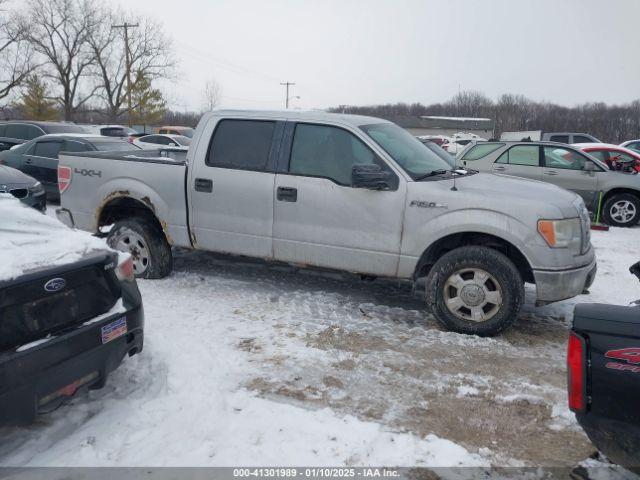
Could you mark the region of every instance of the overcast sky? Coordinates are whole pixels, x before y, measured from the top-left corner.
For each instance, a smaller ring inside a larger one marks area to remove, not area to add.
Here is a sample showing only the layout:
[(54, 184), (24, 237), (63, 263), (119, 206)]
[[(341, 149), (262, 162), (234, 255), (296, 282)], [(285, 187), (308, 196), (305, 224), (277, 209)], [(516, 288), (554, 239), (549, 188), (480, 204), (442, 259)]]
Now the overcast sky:
[(302, 108), (323, 108), (343, 104), (360, 105), (402, 101), (428, 103), (447, 100), (459, 90), (478, 90), (494, 98), (503, 93), (520, 93), (536, 100), (548, 100), (568, 106), (589, 101), (624, 103), (640, 97), (640, 0), (159, 0), (116, 0), (124, 7), (152, 17), (164, 24), (173, 41), (179, 64), (176, 83), (162, 85), (173, 109), (201, 109), (203, 87), (208, 78), (215, 78), (222, 86), (224, 107), (283, 108), (285, 89), (278, 84), (285, 79), (296, 83), (290, 94), (299, 96), (291, 105)]

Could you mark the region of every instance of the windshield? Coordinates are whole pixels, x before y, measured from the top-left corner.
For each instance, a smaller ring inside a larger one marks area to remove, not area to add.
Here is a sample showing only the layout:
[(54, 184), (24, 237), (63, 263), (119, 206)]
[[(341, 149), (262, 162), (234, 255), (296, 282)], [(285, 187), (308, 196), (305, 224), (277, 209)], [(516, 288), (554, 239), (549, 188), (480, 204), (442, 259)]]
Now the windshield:
[(110, 142), (95, 142), (93, 143), (95, 147), (98, 151), (126, 151), (137, 150), (140, 148), (130, 143), (123, 141), (114, 141)]
[(453, 168), (455, 167), (455, 158), (445, 150), (439, 145), (431, 141), (422, 142), (425, 146), (437, 155), (444, 160)]
[(395, 124), (385, 123), (379, 123), (359, 127), (369, 136), (384, 150), (414, 179), (418, 178), (436, 170), (451, 170), (451, 165), (427, 148), (417, 139), (408, 132)]

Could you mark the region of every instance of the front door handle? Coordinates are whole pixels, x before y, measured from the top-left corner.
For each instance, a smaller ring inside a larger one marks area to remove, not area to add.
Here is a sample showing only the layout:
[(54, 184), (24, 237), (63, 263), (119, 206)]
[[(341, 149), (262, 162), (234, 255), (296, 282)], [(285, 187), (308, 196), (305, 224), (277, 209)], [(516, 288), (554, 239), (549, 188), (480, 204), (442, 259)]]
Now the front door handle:
[(297, 189), (289, 187), (277, 187), (277, 201), (296, 202), (297, 200)]
[(506, 169), (506, 167), (500, 166), (496, 167), (494, 167), (494, 170), (497, 171), (505, 171)]
[(26, 164), (30, 164), (32, 163), (32, 159), (30, 158), (26, 158), (25, 161)]
[(204, 192), (208, 193), (212, 192), (212, 189), (213, 183), (211, 179), (200, 178), (196, 178), (195, 181), (194, 187), (196, 191), (200, 192)]
[(545, 171), (544, 174), (547, 175), (558, 175), (558, 172), (554, 171)]

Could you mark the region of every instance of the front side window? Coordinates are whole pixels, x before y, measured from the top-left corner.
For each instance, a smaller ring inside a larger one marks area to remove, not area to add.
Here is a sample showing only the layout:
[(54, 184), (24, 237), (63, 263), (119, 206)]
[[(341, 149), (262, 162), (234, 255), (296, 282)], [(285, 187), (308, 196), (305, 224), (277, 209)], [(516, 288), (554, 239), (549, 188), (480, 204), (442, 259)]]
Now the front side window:
[(504, 143), (487, 143), (481, 142), (470, 148), (467, 152), (462, 158), (462, 160), (472, 161), (477, 160), (483, 158), (493, 152), (504, 146)]
[(43, 133), (41, 129), (35, 126), (29, 125), (25, 125), (25, 138), (26, 140), (30, 140), (38, 137), (43, 135)]
[(62, 151), (67, 152), (84, 152), (90, 150), (84, 143), (76, 141), (70, 140), (65, 140), (61, 149)]
[(389, 123), (378, 123), (376, 124), (366, 125), (359, 127), (376, 143), (403, 169), (415, 180), (417, 178), (436, 170), (451, 170), (451, 165), (427, 148), (417, 139), (408, 132), (395, 124)]
[(352, 169), (353, 165), (376, 164), (383, 166), (377, 159), (376, 155), (359, 139), (349, 132), (340, 128), (330, 126), (310, 124), (298, 124), (295, 130), (290, 159), (289, 172), (295, 174), (327, 178), (332, 180), (341, 185), (351, 186)]
[(36, 143), (33, 155), (41, 157), (50, 158), (57, 158), (61, 148), (61, 143), (56, 141), (46, 141), (42, 142), (38, 142)]
[(213, 136), (206, 159), (206, 165), (213, 167), (228, 168), (261, 171), (266, 171), (276, 123), (272, 121), (250, 120), (235, 120), (230, 119), (219, 121)]
[(550, 141), (555, 142), (568, 144), (569, 142), (569, 136), (567, 135), (554, 135), (550, 137)]
[(574, 135), (573, 139), (573, 143), (594, 143), (594, 142), (591, 138), (581, 135)]
[(6, 129), (5, 136), (9, 138), (26, 140), (26, 129), (24, 125), (18, 124), (7, 124)]
[(574, 170), (583, 170), (586, 160), (586, 158), (575, 151), (563, 148), (555, 147), (549, 147), (545, 146), (543, 151), (545, 167), (550, 168)]
[(496, 163), (524, 166), (539, 167), (539, 147), (535, 145), (516, 145), (508, 150), (500, 156)]

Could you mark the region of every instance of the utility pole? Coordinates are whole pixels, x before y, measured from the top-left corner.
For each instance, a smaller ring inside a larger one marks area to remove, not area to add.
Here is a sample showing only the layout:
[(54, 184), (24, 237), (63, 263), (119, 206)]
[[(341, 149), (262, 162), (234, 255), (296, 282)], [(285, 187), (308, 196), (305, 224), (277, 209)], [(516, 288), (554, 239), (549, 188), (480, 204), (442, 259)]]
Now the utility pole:
[(285, 81), (287, 82), (282, 82), (279, 84), (286, 87), (286, 95), (285, 106), (287, 110), (289, 107), (289, 99), (290, 101), (289, 90), (290, 86), (294, 86), (295, 84), (296, 83)]
[(125, 53), (127, 88), (128, 119), (128, 126), (131, 127), (132, 125), (132, 115), (131, 117), (132, 110), (131, 87), (131, 63), (128, 32), (129, 28), (135, 28), (139, 26), (138, 24), (129, 24), (126, 22), (121, 25), (112, 25), (112, 29), (121, 28), (124, 30)]

